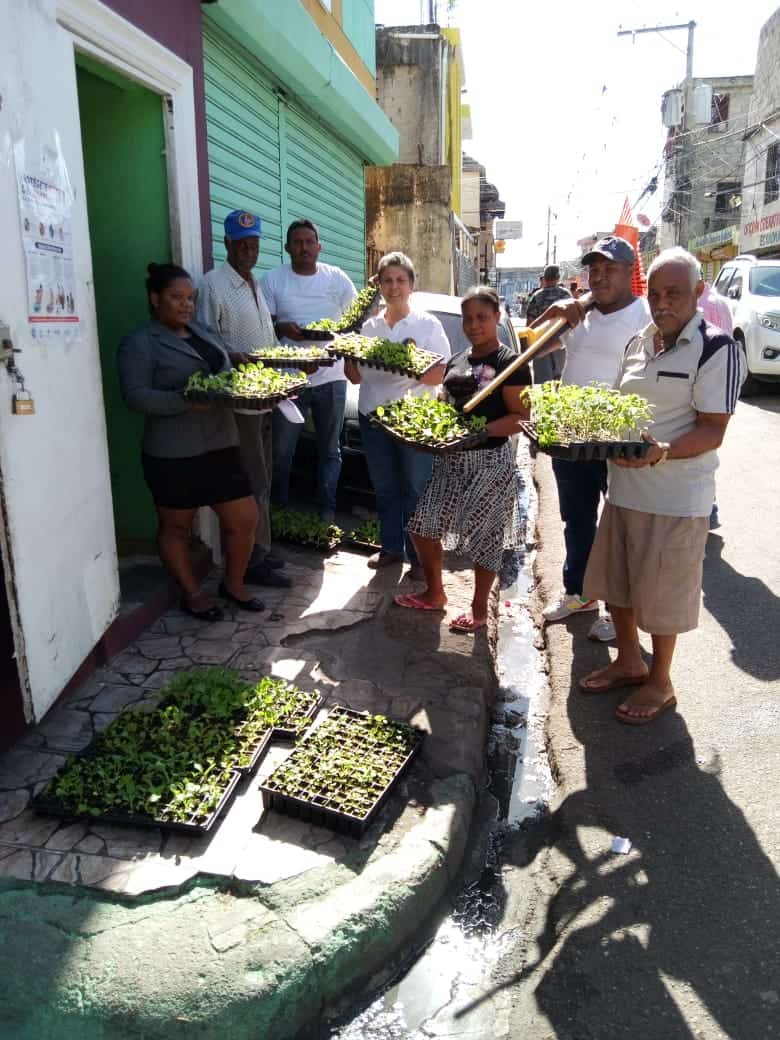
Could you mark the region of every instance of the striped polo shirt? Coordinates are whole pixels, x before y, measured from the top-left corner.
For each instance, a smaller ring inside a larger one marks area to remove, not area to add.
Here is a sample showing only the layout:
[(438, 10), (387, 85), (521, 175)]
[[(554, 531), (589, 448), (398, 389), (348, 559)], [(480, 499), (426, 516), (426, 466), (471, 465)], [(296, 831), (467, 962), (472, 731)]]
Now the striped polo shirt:
[[(694, 429), (698, 413), (734, 414), (746, 369), (743, 353), (732, 338), (705, 320), (700, 309), (681, 331), (674, 345), (656, 353), (653, 342), (658, 329), (651, 324), (629, 342), (626, 348), (617, 385), (621, 392), (638, 394), (647, 399), (653, 410), (653, 417), (647, 428), (657, 441), (672, 442)], [(655, 514), (682, 517), (709, 516), (715, 497), (715, 472), (718, 465), (717, 452), (712, 450), (693, 458), (668, 460), (659, 466), (625, 469), (610, 463), (608, 499), (613, 505)]]

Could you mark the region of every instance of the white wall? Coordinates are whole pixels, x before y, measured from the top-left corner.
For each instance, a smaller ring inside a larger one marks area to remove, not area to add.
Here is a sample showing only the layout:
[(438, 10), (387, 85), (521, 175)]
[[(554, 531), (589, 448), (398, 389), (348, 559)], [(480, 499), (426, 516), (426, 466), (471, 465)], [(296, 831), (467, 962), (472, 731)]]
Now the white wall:
[[(69, 35), (55, 23), (55, 0), (3, 0), (0, 22), (0, 235), (4, 247), (0, 286), (0, 321), (11, 325), (16, 346), (23, 350), (17, 361), (35, 398), (36, 415), (22, 418), (10, 414), (13, 385), (4, 368), (0, 368), (0, 466), (5, 504), (5, 535), (12, 559), (23, 645), (16, 644), (27, 664), (27, 716), (39, 720), (104, 632), (116, 613), (119, 593), (104, 413), (95, 317), (73, 49)], [(49, 345), (33, 341), (27, 329), (25, 277), (12, 145), (21, 138), (32, 163), (44, 148), (61, 149), (75, 193), (73, 224), (78, 309), (82, 318), (80, 342)], [(117, 242), (121, 244), (121, 223), (133, 214), (117, 214)]]

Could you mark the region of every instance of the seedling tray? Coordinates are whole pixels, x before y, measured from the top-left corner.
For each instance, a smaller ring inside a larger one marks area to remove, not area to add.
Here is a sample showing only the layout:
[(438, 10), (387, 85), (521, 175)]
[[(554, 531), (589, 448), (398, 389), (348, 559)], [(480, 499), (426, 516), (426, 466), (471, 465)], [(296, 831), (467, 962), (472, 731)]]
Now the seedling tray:
[[(354, 838), (360, 838), (371, 825), (400, 779), (408, 769), (421, 748), (424, 737), (423, 731), (415, 731), (415, 741), (386, 784), (371, 782), (364, 785), (363, 789), (371, 800), (370, 808), (361, 816), (340, 809), (338, 795), (315, 789), (308, 785), (304, 775), (294, 795), (274, 789), (274, 773), (260, 787), (265, 807), (316, 825), (322, 825)], [(382, 745), (372, 746), (371, 735), (364, 730), (367, 714), (338, 706), (332, 709), (325, 724), (334, 719), (356, 722), (354, 738), (350, 739), (345, 733), (340, 735), (339, 743), (344, 749), (353, 751), (356, 760), (364, 759), (371, 754), (382, 754)], [(316, 740), (317, 726), (296, 748), (281, 768), (294, 761), (296, 754), (307, 752), (307, 743)], [(391, 757), (389, 749), (384, 757)]]
[(337, 333), (329, 330), (312, 329), (304, 327), (301, 329), (306, 339), (313, 342), (327, 342), (333, 340)]
[(308, 374), (312, 374), (320, 368), (332, 367), (337, 359), (332, 356), (321, 358), (306, 359), (284, 358), (276, 358), (258, 354), (249, 354), (250, 360), (254, 362), (259, 362), (268, 367), (284, 369), (293, 369)]
[(371, 412), (368, 417), (370, 424), (381, 429), (392, 438), (399, 442), (422, 452), (433, 454), (447, 454), (470, 450), (477, 448), (487, 440), (488, 436), (486, 432), (482, 431), (470, 434), (457, 440), (435, 444), (418, 441), (401, 435), (377, 416), (375, 412)]
[[(320, 709), (322, 702), (321, 696), (317, 695), (315, 699), (310, 706), (296, 710), (288, 720), (289, 725), (274, 727), (272, 733), (274, 738), (292, 741), (295, 741), (302, 736)], [(295, 727), (291, 724), (298, 719), (303, 723), (300, 728)]]
[(345, 543), (348, 548), (357, 550), (371, 555), (381, 549), (381, 546), (378, 544), (354, 538), (348, 535), (345, 540)]
[(443, 359), (439, 357), (435, 358), (426, 368), (419, 373), (411, 369), (395, 365), (389, 365), (373, 360), (367, 360), (357, 354), (339, 346), (337, 342), (326, 348), (333, 356), (354, 362), (360, 366), (403, 376), (414, 380), (419, 381), (432, 369), (443, 363)]
[(55, 817), (70, 821), (81, 820), (88, 820), (94, 823), (104, 823), (157, 829), (167, 832), (186, 834), (190, 836), (201, 836), (209, 833), (226, 810), (234, 795), (242, 776), (239, 771), (234, 771), (219, 802), (213, 811), (205, 817), (192, 817), (190, 821), (183, 822), (158, 819), (142, 814), (119, 813), (110, 811), (96, 815), (88, 813), (78, 813), (65, 807), (59, 799), (39, 796), (33, 799), (32, 807), (36, 813)]
[(302, 391), (308, 385), (304, 379), (293, 385), (286, 392), (260, 397), (245, 397), (213, 390), (203, 390), (195, 389), (186, 391), (184, 395), (187, 400), (205, 402), (221, 402), (234, 409), (244, 409), (262, 411), (268, 411), (283, 401)]
[(556, 458), (572, 461), (589, 461), (622, 458), (632, 459), (646, 457), (650, 447), (650, 442), (642, 440), (638, 441), (580, 441), (543, 445), (539, 443), (534, 424), (530, 422), (524, 422), (520, 424), (522, 432), (529, 438), (536, 450)]

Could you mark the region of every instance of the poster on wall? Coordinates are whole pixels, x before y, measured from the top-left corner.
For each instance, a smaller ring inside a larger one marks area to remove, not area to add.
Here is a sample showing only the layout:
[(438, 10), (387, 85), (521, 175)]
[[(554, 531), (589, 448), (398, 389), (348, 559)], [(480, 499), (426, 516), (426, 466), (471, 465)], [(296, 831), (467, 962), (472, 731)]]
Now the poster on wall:
[(18, 196), (27, 284), (27, 318), (33, 338), (40, 341), (73, 340), (80, 336), (80, 318), (77, 305), (72, 242), (72, 212), (73, 196), (57, 138), (57, 149), (45, 150), (39, 169), (28, 169), (23, 146), (16, 148), (16, 164)]

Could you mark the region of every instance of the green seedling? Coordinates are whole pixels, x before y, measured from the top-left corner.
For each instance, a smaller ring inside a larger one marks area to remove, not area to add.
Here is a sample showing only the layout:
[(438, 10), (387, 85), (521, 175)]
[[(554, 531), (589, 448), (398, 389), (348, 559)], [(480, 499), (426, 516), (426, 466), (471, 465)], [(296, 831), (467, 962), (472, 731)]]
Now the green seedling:
[(573, 442), (597, 442), (637, 440), (641, 429), (652, 417), (652, 406), (643, 398), (634, 394), (624, 394), (603, 384), (594, 383), (584, 387), (552, 381), (527, 388), (522, 392), (523, 399), (531, 405), (532, 415), (539, 444), (544, 447), (556, 444), (569, 444)]
[(443, 447), (483, 431), (486, 425), (486, 418), (477, 416), (466, 417), (453, 406), (426, 394), (421, 396), (408, 395), (391, 403), (377, 408), (374, 413), (377, 419), (390, 430), (400, 436), (423, 445), (434, 447)]

